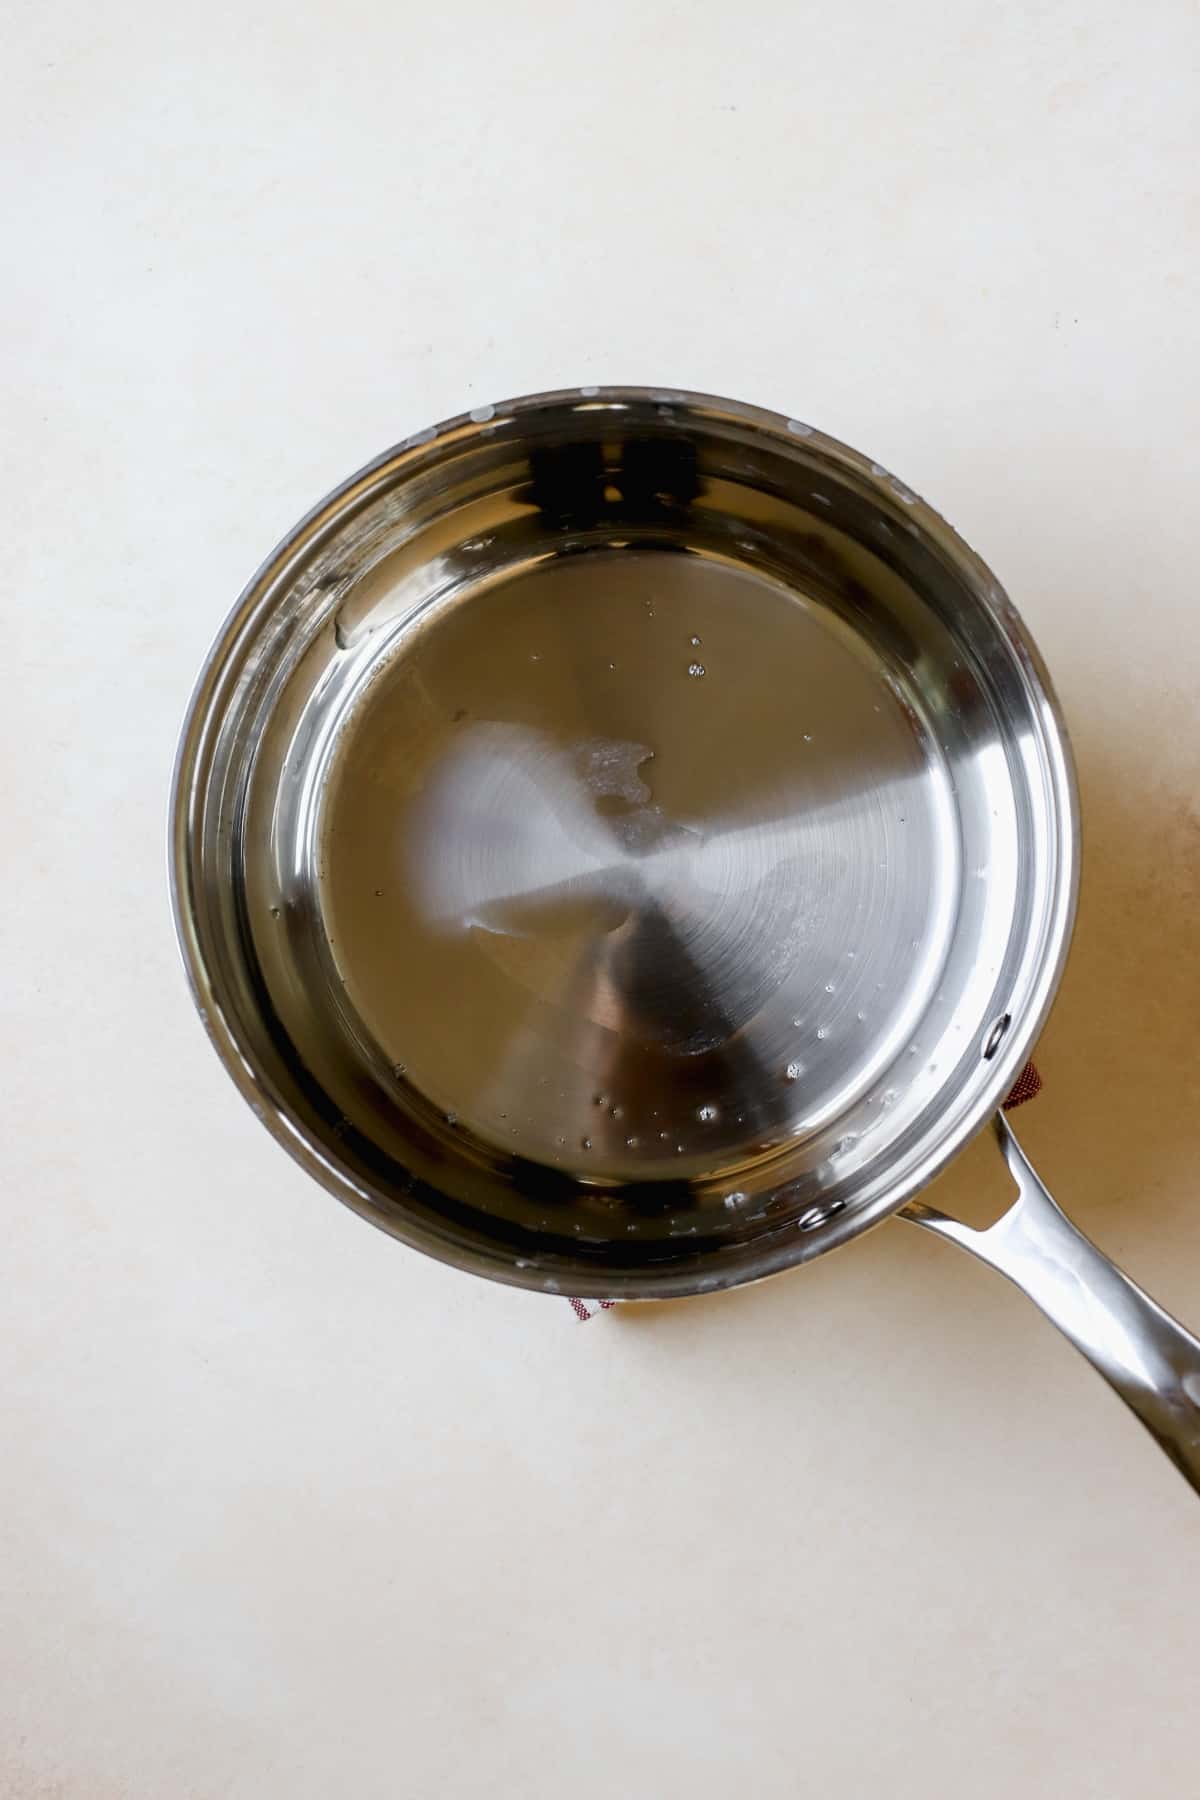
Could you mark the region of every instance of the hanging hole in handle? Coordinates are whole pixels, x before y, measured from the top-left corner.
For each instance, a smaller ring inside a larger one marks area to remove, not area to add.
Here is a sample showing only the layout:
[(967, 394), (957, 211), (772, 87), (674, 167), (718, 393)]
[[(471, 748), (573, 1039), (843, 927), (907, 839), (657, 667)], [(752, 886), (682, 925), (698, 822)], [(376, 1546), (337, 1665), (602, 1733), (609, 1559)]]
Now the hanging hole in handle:
[(1005, 1013), (993, 1023), (985, 1039), (982, 1052), (983, 1060), (988, 1061), (992, 1060), (997, 1052), (1011, 1024), (1011, 1014)]

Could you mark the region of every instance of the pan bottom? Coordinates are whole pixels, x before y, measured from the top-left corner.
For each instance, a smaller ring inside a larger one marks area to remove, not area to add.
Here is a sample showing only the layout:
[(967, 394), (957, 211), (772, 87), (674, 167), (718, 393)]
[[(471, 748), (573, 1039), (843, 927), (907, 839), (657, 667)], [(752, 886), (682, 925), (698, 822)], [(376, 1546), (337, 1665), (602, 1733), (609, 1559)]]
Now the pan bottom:
[(890, 1105), (940, 983), (962, 889), (959, 823), (949, 762), (899, 658), (814, 590), (804, 590), (724, 555), (606, 546), (469, 579), (391, 634), (376, 656), (363, 656), (318, 785), (320, 796), (287, 860), (301, 872), (339, 1014), (382, 1082), (465, 1140), (593, 1182), (727, 1177), (783, 1143), (799, 1145), (863, 1104)]

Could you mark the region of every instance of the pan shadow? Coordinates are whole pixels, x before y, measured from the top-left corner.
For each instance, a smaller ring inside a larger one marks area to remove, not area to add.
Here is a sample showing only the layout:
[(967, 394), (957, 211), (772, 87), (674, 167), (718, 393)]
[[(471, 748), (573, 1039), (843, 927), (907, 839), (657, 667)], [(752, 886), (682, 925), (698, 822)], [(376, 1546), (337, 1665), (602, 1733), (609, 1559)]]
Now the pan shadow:
[[(1075, 734), (1083, 803), (1083, 870), (1077, 931), (1059, 999), (1037, 1051), (1046, 1093), (1017, 1120), (1023, 1143), (1056, 1198), (1083, 1229), (1099, 1236), (1110, 1223), (1153, 1235), (1159, 1221), (1165, 1231), (1193, 1181), (1200, 1144), (1200, 1061), (1196, 1042), (1200, 1005), (1200, 808), (1195, 792), (1181, 792), (1149, 761), (1154, 742), (1136, 747), (1089, 734), (1086, 723)], [(1178, 720), (1181, 733), (1195, 733), (1194, 718)]]
[[(1109, 1253), (1152, 1270), (1166, 1262), (1190, 1216), (1200, 1140), (1200, 798), (1166, 779), (1152, 760), (1154, 741), (1118, 744), (1077, 718), (1073, 737), (1083, 805), (1083, 859), (1079, 909), (1072, 950), (1055, 1007), (1034, 1053), (1045, 1082), (1043, 1094), (1011, 1116), (1022, 1145), (1066, 1214)], [(765, 1283), (691, 1301), (619, 1307), (607, 1316), (627, 1329), (671, 1319), (682, 1329), (693, 1329), (701, 1309), (795, 1307), (801, 1283), (846, 1294), (869, 1303), (872, 1282), (907, 1279), (931, 1252), (924, 1234), (890, 1220), (845, 1250)], [(1012, 1195), (1007, 1176), (986, 1132), (925, 1193), (934, 1206), (981, 1226), (999, 1215)], [(1180, 1294), (1157, 1293), (1164, 1304), (1177, 1303), (1194, 1325), (1200, 1306), (1200, 1269), (1192, 1281), (1184, 1270)], [(1194, 732), (1194, 721), (1181, 715), (1178, 730)]]

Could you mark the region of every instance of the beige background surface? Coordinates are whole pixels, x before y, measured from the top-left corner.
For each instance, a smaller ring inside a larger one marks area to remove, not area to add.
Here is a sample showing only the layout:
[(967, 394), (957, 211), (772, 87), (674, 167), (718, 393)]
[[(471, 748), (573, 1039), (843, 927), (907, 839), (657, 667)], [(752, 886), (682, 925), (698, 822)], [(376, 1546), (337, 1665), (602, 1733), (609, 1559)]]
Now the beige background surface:
[[(475, 1283), (405, 1252), (335, 1206), (267, 1139), (220, 1070), (187, 1003), (167, 914), (163, 843), (169, 762), (190, 683), (227, 606), (270, 544), (328, 487), (391, 440), (465, 405), (545, 386), (623, 379), (715, 389), (804, 416), (867, 450), (933, 499), (1001, 573), (1055, 668), (1078, 748), (1088, 836), (1078, 945), (1041, 1054), (1047, 1092), (1019, 1118), (1026, 1145), (1073, 1214), (1171, 1308), (1200, 1323), (1200, 815), (1197, 810), (1200, 218), (1197, 12), (1185, 1), (969, 4), (507, 4), (52, 4), (9, 9), (4, 100), (6, 239), (3, 795), (3, 1494), (0, 1500), (0, 1793), (8, 1800), (624, 1795), (1123, 1797), (1194, 1791), (1200, 1605), (1198, 1503), (1102, 1385), (1002, 1281), (901, 1223), (765, 1289), (575, 1324), (564, 1305)], [(949, 1207), (1002, 1187), (982, 1144), (940, 1186)]]

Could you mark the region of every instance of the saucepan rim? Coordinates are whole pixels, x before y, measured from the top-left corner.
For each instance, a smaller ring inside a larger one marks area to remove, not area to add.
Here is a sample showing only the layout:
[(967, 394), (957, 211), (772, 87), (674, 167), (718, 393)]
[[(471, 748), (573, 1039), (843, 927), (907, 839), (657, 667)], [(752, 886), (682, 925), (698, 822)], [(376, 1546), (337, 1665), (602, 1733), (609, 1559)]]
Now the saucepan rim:
[(197, 824), (207, 761), (221, 725), (230, 669), (274, 602), (282, 574), (295, 568), (354, 510), (443, 455), (472, 444), (501, 425), (589, 401), (634, 407), (653, 402), (709, 428), (733, 426), (795, 449), (798, 439), (892, 505), (900, 492), (911, 527), (965, 578), (1014, 654), (1042, 727), (1054, 827), (1052, 896), (1042, 935), (1042, 953), (1026, 1003), (1011, 1021), (976, 1095), (894, 1192), (824, 1223), (817, 1245), (796, 1234), (752, 1257), (668, 1267), (651, 1279), (643, 1271), (593, 1266), (572, 1273), (571, 1292), (640, 1297), (682, 1296), (758, 1279), (848, 1241), (895, 1211), (939, 1174), (996, 1111), (1024, 1063), (1055, 998), (1069, 949), (1078, 897), (1080, 824), (1077, 780), (1065, 720), (1045, 664), (1019, 613), (985, 564), (934, 509), (861, 453), (796, 419), (745, 403), (687, 390), (605, 385), (540, 392), (458, 415), (393, 445), (329, 492), (277, 545), (248, 582), (217, 634), (189, 700), (175, 761), (169, 809), (169, 880), (174, 921), (187, 979), (209, 1038), (240, 1092), (274, 1136), (329, 1192), (403, 1241), (455, 1266), (516, 1286), (557, 1292), (563, 1281), (498, 1243), (487, 1250), (435, 1234), (384, 1209), (273, 1091), (225, 1008), (198, 924), (195, 900)]

